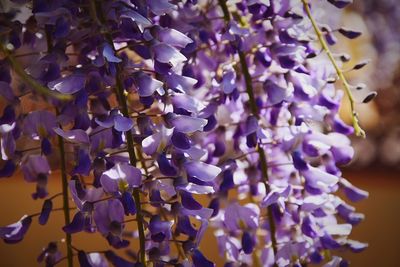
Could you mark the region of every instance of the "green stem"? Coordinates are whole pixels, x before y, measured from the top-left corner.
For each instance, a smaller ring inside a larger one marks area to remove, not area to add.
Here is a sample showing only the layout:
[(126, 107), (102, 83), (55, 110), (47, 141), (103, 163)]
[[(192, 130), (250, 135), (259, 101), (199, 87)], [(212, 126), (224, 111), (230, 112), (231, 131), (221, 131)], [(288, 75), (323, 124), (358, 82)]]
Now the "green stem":
[[(65, 147), (64, 141), (62, 137), (58, 135), (58, 139), (60, 155), (61, 165), (62, 190), (63, 201), (64, 219), (65, 225), (69, 225), (70, 223), (69, 203), (68, 188), (68, 184), (66, 168)], [(67, 233), (66, 234), (67, 255), (68, 267), (72, 267), (73, 265), (73, 253), (71, 247), (72, 243), (72, 239), (71, 234)], [(57, 116), (59, 113), (58, 108), (57, 110)]]
[(345, 91), (349, 100), (350, 104), (351, 114), (353, 127), (357, 136), (366, 137), (365, 132), (359, 124), (359, 121), (357, 113), (355, 109), (355, 103), (354, 98), (351, 91), (350, 86), (345, 77), (342, 70), (340, 68), (337, 63), (324, 38), (322, 33), (317, 24), (311, 13), (311, 11), (307, 0), (301, 0), (303, 4), (304, 8), (309, 19), (316, 34), (320, 44), (327, 55), (333, 66), (338, 76), (342, 82)]
[[(69, 202), (68, 189), (68, 184), (66, 167), (65, 148), (65, 144), (63, 138), (59, 135), (57, 135), (59, 145), (59, 149), (61, 165), (62, 190), (64, 218), (65, 226), (70, 224)], [(72, 234), (66, 233), (67, 257), (68, 267), (72, 267), (73, 265), (72, 239)], [(51, 34), (47, 27), (45, 31), (47, 44), (47, 49), (50, 54), (53, 48), (53, 44)], [(57, 118), (60, 114), (59, 109), (56, 107), (56, 112)]]
[[(133, 195), (137, 212), (136, 214), (138, 230), (139, 234), (140, 252), (140, 261), (144, 267), (146, 267), (145, 233), (144, 232), (143, 216), (142, 211), (140, 195), (140, 189), (136, 187), (133, 191)], [(125, 95), (125, 92), (121, 78), (121, 66), (118, 64), (116, 64), (116, 93), (121, 112), (125, 118), (130, 118), (129, 110), (127, 104), (127, 99)], [(96, 24), (106, 24), (106, 19), (102, 11), (101, 1), (92, 0), (90, 3), (90, 12), (92, 17)], [(127, 144), (127, 149), (129, 156), (130, 163), (133, 167), (137, 165), (137, 161), (135, 153), (133, 136), (131, 131), (125, 132), (126, 136)], [(105, 38), (116, 54), (116, 52), (112, 37), (110, 33), (105, 33)]]
[[(136, 187), (133, 192), (133, 195), (137, 212), (136, 217), (137, 215), (137, 222), (139, 235), (140, 249), (140, 253), (141, 263), (146, 267), (146, 257), (145, 242), (145, 238), (143, 220), (143, 216), (141, 207), (140, 190)], [(124, 91), (120, 77), (120, 67), (118, 64), (117, 69), (117, 73), (116, 77), (117, 81), (117, 85), (118, 101), (121, 107), (121, 112), (125, 117), (129, 118), (129, 113), (127, 105), (127, 101), (125, 96)], [(131, 165), (136, 166), (137, 161), (135, 153), (134, 146), (133, 136), (131, 131), (127, 131), (126, 134), (127, 144), (127, 148)]]
[(0, 51), (3, 53), (10, 64), (12, 68), (19, 77), (36, 92), (45, 96), (49, 96), (56, 99), (60, 100), (65, 101), (72, 99), (73, 98), (69, 95), (61, 94), (51, 90), (48, 88), (42, 85), (36, 81), (28, 74), (25, 71), (18, 61), (15, 58), (6, 48), (1, 45), (0, 46)]
[(247, 94), (248, 94), (250, 105), (251, 110), (254, 116), (255, 115), (259, 120), (259, 113), (258, 106), (256, 105), (253, 88), (251, 75), (250, 75), (247, 64), (245, 55), (242, 51), (238, 51), (239, 58), (241, 66), (242, 71), (245, 79), (246, 89)]
[[(242, 51), (238, 51), (241, 68), (245, 81), (247, 96), (248, 94), (251, 112), (259, 119), (260, 117), (259, 110), (255, 100), (254, 92), (253, 87), (252, 80), (246, 60), (246, 56)], [(267, 161), (264, 149), (258, 144), (257, 150), (259, 157), (261, 167), (261, 171), (264, 183), (267, 193), (270, 189), (268, 182), (269, 182)], [(272, 210), (270, 206), (267, 209), (269, 215), (268, 217), (270, 228), (271, 241), (273, 250), (275, 256), (277, 252), (276, 227), (275, 222), (272, 215)], [(218, 0), (220, 6), (221, 6), (224, 16), (225, 22), (228, 24), (231, 18), (228, 8), (226, 4), (226, 0)]]

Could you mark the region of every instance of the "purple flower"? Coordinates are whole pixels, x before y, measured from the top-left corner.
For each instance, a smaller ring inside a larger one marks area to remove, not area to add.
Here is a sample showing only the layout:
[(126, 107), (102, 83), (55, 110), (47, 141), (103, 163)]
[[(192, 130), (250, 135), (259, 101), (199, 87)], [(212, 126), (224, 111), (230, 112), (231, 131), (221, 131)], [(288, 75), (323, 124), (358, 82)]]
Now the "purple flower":
[(94, 220), (96, 224), (98, 231), (104, 235), (108, 235), (110, 233), (115, 236), (121, 237), (123, 228), (124, 227), (123, 223), (124, 219), (124, 209), (122, 204), (119, 200), (113, 199), (96, 203), (94, 211)]
[(71, 142), (77, 143), (88, 144), (89, 142), (89, 138), (85, 131), (78, 129), (73, 130), (65, 131), (59, 128), (53, 128), (54, 132), (62, 137), (67, 140)]
[(202, 181), (206, 182), (214, 180), (216, 176), (220, 174), (221, 170), (220, 168), (213, 165), (208, 164), (198, 161), (189, 161), (191, 162), (186, 162), (184, 165), (186, 170), (188, 174), (189, 175), (198, 179)]
[(140, 186), (142, 179), (142, 175), (140, 170), (128, 164), (121, 163), (123, 164), (118, 163), (115, 166), (103, 173), (100, 179), (102, 185), (105, 191), (109, 193), (123, 192), (132, 188)]
[(167, 122), (170, 124), (174, 127), (176, 131), (184, 133), (192, 133), (197, 131), (201, 131), (206, 124), (207, 124), (207, 120), (190, 116), (184, 115), (178, 115), (173, 113), (169, 113), (166, 117)]
[(62, 254), (58, 249), (57, 243), (55, 242), (50, 242), (42, 251), (38, 257), (37, 260), (40, 264), (43, 261), (45, 261), (46, 265), (50, 266), (53, 265), (62, 258)]
[(171, 230), (173, 223), (168, 221), (162, 221), (160, 217), (158, 216), (153, 216), (150, 221), (149, 225), (149, 229), (151, 234), (151, 239), (155, 242), (161, 242), (165, 240), (169, 240), (170, 239), (172, 235)]
[(142, 141), (143, 151), (148, 155), (152, 155), (159, 151), (162, 151), (168, 144), (171, 137), (173, 131), (162, 126), (159, 131), (147, 137)]
[(363, 190), (358, 188), (350, 183), (350, 182), (343, 178), (340, 181), (340, 183), (343, 188), (345, 194), (351, 201), (356, 202), (366, 198), (369, 196), (369, 193)]
[(0, 237), (7, 243), (16, 243), (21, 242), (30, 227), (32, 220), (33, 219), (29, 216), (25, 215), (17, 222), (4, 227), (0, 227)]
[(48, 199), (43, 202), (43, 203), (41, 212), (39, 216), (39, 224), (44, 225), (46, 224), (48, 220), (53, 207), (53, 201), (52, 203), (51, 199)]
[(165, 13), (169, 13), (173, 11), (175, 9), (175, 5), (169, 3), (169, 0), (159, 0), (161, 1), (153, 0), (149, 0), (149, 4), (148, 2), (149, 7), (154, 14), (159, 15), (164, 15)]
[(73, 94), (79, 91), (84, 88), (85, 82), (86, 79), (84, 75), (80, 74), (73, 74), (68, 76), (60, 78), (56, 80), (49, 83), (49, 88), (53, 89), (51, 90), (56, 90), (62, 93), (67, 94)]
[(39, 155), (28, 155), (24, 160), (21, 165), (21, 167), (24, 177), (27, 182), (37, 182), (36, 192), (32, 194), (33, 199), (39, 198), (43, 198), (48, 195), (47, 188), (47, 177), (50, 173), (50, 168), (46, 157)]
[(252, 204), (247, 204), (242, 206), (237, 203), (232, 203), (225, 209), (224, 218), (224, 223), (229, 230), (234, 231), (244, 227), (248, 229), (254, 229), (258, 227), (259, 223), (260, 209), (256, 205)]
[(215, 265), (215, 264), (207, 259), (199, 250), (195, 250), (192, 255), (192, 257), (193, 263), (195, 267), (214, 267)]
[(56, 117), (54, 114), (47, 111), (34, 111), (29, 113), (25, 119), (24, 118), (23, 131), (24, 133), (34, 139), (45, 138), (53, 135), (53, 130), (56, 126)]
[(186, 45), (193, 42), (193, 40), (191, 39), (186, 35), (174, 29), (166, 28), (161, 29), (161, 27), (157, 32), (158, 38), (161, 42), (177, 47), (182, 48), (186, 47)]
[(139, 96), (143, 97), (147, 97), (152, 95), (163, 86), (163, 83), (157, 80), (152, 78), (151, 76), (144, 73), (139, 73), (134, 77), (135, 82), (138, 92)]
[(155, 60), (156, 60), (161, 63), (165, 63), (170, 64), (173, 66), (175, 66), (180, 63), (187, 60), (188, 59), (175, 48), (167, 44), (163, 43), (158, 43), (160, 44), (157, 44), (152, 47), (152, 52), (153, 50)]

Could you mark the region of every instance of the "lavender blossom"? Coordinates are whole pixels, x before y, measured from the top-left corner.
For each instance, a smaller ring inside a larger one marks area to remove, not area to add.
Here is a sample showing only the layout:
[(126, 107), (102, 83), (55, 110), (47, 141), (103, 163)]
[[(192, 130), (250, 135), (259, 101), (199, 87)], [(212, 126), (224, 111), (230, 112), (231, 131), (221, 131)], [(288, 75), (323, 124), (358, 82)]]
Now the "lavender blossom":
[[(59, 251), (56, 239), (43, 249), (37, 260), (51, 267), (64, 260), (72, 267), (75, 255), (80, 266), (215, 266), (213, 260), (206, 257), (202, 241), (207, 229), (213, 228), (220, 252), (228, 266), (298, 266), (323, 262), (330, 266), (345, 264), (345, 260), (335, 256), (328, 258), (323, 251), (345, 248), (358, 253), (368, 245), (347, 238), (352, 228), (364, 218), (336, 194), (341, 189), (351, 202), (367, 198), (368, 194), (343, 178), (339, 166), (351, 162), (353, 152), (347, 134), (364, 134), (352, 105), (353, 126), (346, 125), (338, 115), (341, 96), (330, 81), (337, 74), (345, 86), (346, 96), (354, 102), (349, 84), (333, 58), (330, 62), (316, 54), (319, 48), (312, 36), (316, 34), (324, 52), (331, 55), (328, 45), (334, 43), (335, 37), (328, 26), (319, 29), (314, 19), (317, 12), (307, 1), (171, 1), (111, 1), (87, 0), (81, 1), (12, 1), (17, 6), (30, 6), (24, 21), (11, 10), (6, 12), (8, 20), (0, 19), (4, 31), (1, 38), (0, 97), (6, 104), (0, 119), (0, 177), (10, 177), (19, 166), (26, 181), (38, 183), (33, 199), (45, 198), (41, 212), (24, 217), (16, 223), (0, 228), (0, 236), (7, 244), (22, 241), (35, 215), (42, 226), (48, 223), (52, 212), (63, 211), (66, 253)], [(84, 251), (73, 241), (75, 233), (84, 232), (100, 234), (114, 250)], [(60, 172), (61, 192), (50, 197), (46, 187), (48, 177), (56, 179)], [(351, 39), (358, 37), (359, 33), (342, 27), (338, 32)], [(36, 107), (29, 112), (23, 108), (22, 96)], [(327, 1), (340, 9), (352, 1)], [(62, 197), (62, 207), (53, 207), (53, 198)], [(128, 250), (129, 259), (119, 254), (122, 248)], [(26, 46), (33, 51), (25, 54)]]

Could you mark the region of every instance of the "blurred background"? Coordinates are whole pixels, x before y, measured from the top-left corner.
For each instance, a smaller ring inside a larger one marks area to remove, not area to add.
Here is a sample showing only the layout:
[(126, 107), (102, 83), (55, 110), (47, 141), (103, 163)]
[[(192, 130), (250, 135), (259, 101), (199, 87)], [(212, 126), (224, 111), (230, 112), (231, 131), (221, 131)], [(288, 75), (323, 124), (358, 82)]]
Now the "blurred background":
[[(355, 205), (358, 210), (366, 215), (365, 221), (355, 227), (351, 237), (356, 240), (369, 243), (369, 248), (361, 254), (342, 253), (354, 267), (373, 266), (395, 267), (400, 266), (398, 259), (400, 251), (400, 105), (400, 5), (398, 0), (355, 0), (353, 5), (337, 21), (342, 26), (363, 32), (362, 36), (354, 40), (348, 41), (339, 37), (338, 45), (333, 46), (333, 50), (351, 55), (352, 59), (344, 64), (343, 69), (351, 68), (355, 64), (365, 59), (369, 58), (372, 62), (360, 71), (351, 71), (346, 74), (353, 85), (363, 83), (367, 85), (366, 91), (378, 91), (378, 97), (370, 103), (357, 106), (362, 124), (367, 132), (367, 139), (353, 138), (356, 154), (352, 163), (344, 168), (344, 176), (356, 185), (370, 193), (370, 198)], [(34, 222), (24, 241), (15, 245), (0, 244), (0, 267), (15, 267), (36, 266), (36, 258), (42, 247), (52, 240), (60, 240), (65, 236), (61, 229), (63, 222), (62, 213), (55, 212), (51, 216), (49, 224), (43, 227)], [(41, 210), (41, 201), (32, 202), (31, 195), (35, 185), (26, 183), (20, 173), (13, 178), (0, 180), (0, 226), (6, 225), (16, 221), (25, 213), (34, 213)], [(106, 246), (105, 240), (98, 235), (81, 234), (73, 236), (74, 242), (79, 243), (83, 249), (100, 250)], [(216, 244), (210, 233), (201, 245), (208, 257), (218, 259)], [(61, 191), (60, 174), (55, 172), (49, 180), (49, 191), (51, 195)], [(344, 100), (342, 116), (345, 120), (348, 113), (348, 104)], [(54, 207), (60, 207), (61, 203), (54, 202)], [(218, 266), (223, 266), (220, 259)]]

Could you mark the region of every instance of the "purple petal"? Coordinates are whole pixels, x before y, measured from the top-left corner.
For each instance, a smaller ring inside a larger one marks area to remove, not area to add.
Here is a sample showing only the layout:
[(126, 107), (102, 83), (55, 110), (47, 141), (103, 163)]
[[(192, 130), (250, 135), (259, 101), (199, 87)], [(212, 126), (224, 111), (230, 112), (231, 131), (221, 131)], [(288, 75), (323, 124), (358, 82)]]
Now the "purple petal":
[(178, 217), (177, 227), (176, 225), (178, 231), (182, 233), (191, 237), (195, 237), (197, 235), (197, 231), (192, 225), (188, 216), (184, 216), (180, 215)]
[(132, 166), (126, 163), (121, 164), (119, 163), (107, 171), (103, 173), (101, 177), (100, 176), (100, 181), (105, 191), (111, 193), (117, 192), (119, 189), (119, 185), (120, 181), (126, 181), (130, 187), (138, 187), (141, 183), (141, 172), (139, 169)]
[(6, 160), (4, 164), (0, 170), (0, 178), (9, 177), (11, 177), (14, 173), (16, 169), (16, 167), (15, 163), (11, 160)]
[(172, 98), (172, 102), (175, 108), (182, 108), (188, 111), (193, 113), (197, 113), (204, 109), (205, 107), (203, 104), (194, 97), (190, 96), (186, 94), (174, 94)]
[(135, 79), (135, 83), (138, 89), (138, 92), (139, 96), (143, 97), (152, 96), (154, 92), (163, 86), (163, 83), (158, 80), (154, 79), (150, 76), (146, 74), (142, 73), (138, 74), (140, 75), (136, 75)]
[(187, 209), (194, 210), (198, 210), (202, 209), (202, 205), (196, 201), (190, 193), (183, 191), (180, 192), (182, 206)]
[(233, 203), (226, 208), (225, 213), (225, 218), (224, 222), (228, 229), (235, 231), (234, 230), (240, 229), (240, 224), (243, 223), (249, 228), (254, 229), (258, 227), (259, 217), (260, 211), (258, 207), (253, 204), (249, 204), (242, 206), (237, 203)]
[(119, 58), (115, 56), (113, 48), (108, 44), (105, 44), (103, 50), (103, 55), (108, 62), (118, 63), (123, 61)]
[(125, 191), (122, 195), (121, 200), (125, 210), (125, 214), (127, 215), (131, 214), (132, 215), (136, 214), (136, 208), (134, 200), (132, 194), (129, 192)]
[(198, 179), (205, 182), (213, 181), (217, 175), (218, 176), (220, 174), (221, 170), (220, 168), (215, 166), (198, 161), (192, 161), (184, 163), (184, 166), (188, 174), (189, 175)]
[(211, 194), (215, 192), (214, 188), (211, 186), (207, 186), (199, 185), (192, 183), (187, 183), (189, 184), (178, 186), (177, 185), (177, 189), (186, 191), (187, 192), (194, 194), (201, 194), (199, 195)]
[(364, 250), (369, 246), (367, 245), (369, 244), (360, 242), (353, 240), (347, 240), (346, 243), (352, 251), (356, 253), (360, 252)]
[(199, 118), (183, 115), (177, 115), (172, 113), (168, 113), (166, 118), (167, 118), (168, 123), (169, 123), (174, 127), (176, 131), (184, 133), (191, 133), (202, 130), (205, 125), (207, 124), (207, 120), (205, 119)]
[(201, 221), (201, 225), (196, 235), (196, 245), (199, 246), (200, 242), (205, 234), (205, 233), (208, 228), (208, 220), (202, 219)]
[(264, 84), (264, 88), (266, 91), (268, 98), (267, 100), (270, 105), (274, 105), (279, 103), (283, 101), (287, 97), (288, 93), (288, 89), (281, 87), (277, 84), (269, 80), (267, 80)]
[(342, 178), (339, 183), (343, 186), (345, 195), (352, 201), (355, 202), (362, 200), (368, 197), (369, 195), (369, 193), (353, 185), (348, 181), (346, 179)]
[(63, 227), (63, 231), (70, 234), (77, 233), (83, 231), (84, 227), (85, 219), (83, 213), (79, 211), (79, 212), (76, 213), (71, 222), (71, 223)]
[(214, 267), (215, 265), (214, 263), (210, 261), (197, 249), (192, 253), (192, 259), (194, 267)]
[(192, 216), (196, 218), (203, 219), (207, 219), (211, 218), (211, 217), (213, 213), (213, 209), (205, 208), (203, 207), (202, 209), (198, 210), (193, 210), (187, 209), (182, 207), (181, 210), (181, 214), (183, 215)]
[(230, 71), (225, 72), (222, 78), (222, 83), (221, 83), (223, 91), (226, 94), (231, 94), (236, 87), (236, 74), (234, 71), (230, 70)]
[(344, 29), (343, 27), (338, 30), (339, 34), (340, 33), (344, 36), (350, 39), (354, 39), (360, 36), (361, 34), (361, 32), (352, 30), (345, 28)]
[(325, 267), (346, 267), (349, 265), (345, 263), (344, 262), (342, 258), (337, 256), (333, 256), (331, 260), (322, 266)]
[(190, 140), (186, 134), (179, 132), (174, 131), (174, 132), (171, 137), (172, 144), (176, 147), (180, 149), (185, 150), (190, 149), (191, 145), (190, 144)]
[(33, 111), (28, 114), (25, 118), (23, 124), (23, 132), (28, 135), (29, 135), (33, 138), (38, 136), (41, 137), (45, 137), (53, 135), (53, 128), (57, 126), (56, 117), (53, 113), (43, 110)]
[(107, 260), (100, 254), (102, 253), (89, 253), (88, 255), (89, 261), (92, 265), (94, 267), (107, 267), (109, 266)]
[(112, 200), (108, 200), (108, 215), (112, 223), (113, 221), (117, 222), (123, 222), (124, 218), (124, 209), (122, 204), (119, 200), (115, 199), (110, 199)]
[(353, 134), (354, 130), (354, 128), (353, 127), (346, 124), (339, 116), (335, 116), (333, 123), (333, 127), (334, 131), (347, 135), (349, 135)]
[(243, 135), (248, 135), (252, 133), (255, 133), (259, 128), (258, 121), (256, 117), (254, 116), (249, 116), (246, 121), (246, 131), (243, 132)]
[(24, 215), (19, 221), (13, 224), (9, 225), (5, 227), (0, 227), (0, 238), (2, 238), (6, 243), (13, 244), (22, 241), (31, 224), (32, 220), (31, 216)]
[(132, 129), (133, 127), (133, 122), (131, 118), (128, 118), (118, 114), (114, 118), (114, 129), (120, 132), (126, 132)]
[(53, 90), (56, 90), (62, 93), (67, 94), (73, 94), (79, 91), (83, 88), (84, 88), (85, 82), (86, 79), (84, 75), (76, 74), (71, 74), (71, 75), (64, 77), (58, 79), (49, 83), (48, 84), (49, 88)]
[(186, 45), (193, 42), (193, 40), (188, 37), (184, 34), (174, 29), (166, 28), (165, 29), (161, 29), (158, 33), (159, 40), (164, 43), (181, 48), (187, 47), (186, 46)]
[(44, 225), (46, 224), (48, 220), (53, 207), (53, 202), (50, 200), (52, 199), (48, 199), (44, 201), (41, 212), (38, 219), (40, 225)]
[[(218, 246), (219, 250), (225, 252), (225, 255), (230, 259), (234, 261), (238, 261), (239, 259), (240, 249), (241, 245), (239, 241), (239, 240), (228, 235), (220, 233), (217, 237)], [(273, 265), (269, 265), (267, 266), (271, 266)], [(232, 266), (227, 265), (230, 267)]]
[(331, 225), (327, 225), (324, 229), (327, 234), (332, 235), (342, 235), (346, 236), (350, 234), (352, 229), (352, 225), (350, 224), (329, 224)]
[(154, 134), (147, 137), (142, 141), (143, 151), (145, 153), (148, 155), (152, 155), (157, 151), (162, 139), (162, 133), (160, 132), (158, 132)]
[(100, 126), (104, 128), (110, 128), (114, 126), (114, 116), (110, 115), (105, 118), (99, 118), (97, 117), (94, 119), (96, 123)]
[(337, 165), (338, 164), (348, 164), (352, 159), (354, 155), (354, 150), (349, 144), (348, 146), (336, 147), (335, 146), (331, 148), (331, 151)]
[(337, 249), (341, 247), (341, 245), (334, 239), (329, 235), (325, 234), (324, 236), (320, 237), (321, 244), (322, 244), (324, 248), (329, 249)]
[(30, 155), (22, 162), (21, 167), (21, 169), (24, 175), (25, 180), (29, 182), (33, 182), (37, 181), (37, 176), (40, 174), (46, 174), (46, 175), (50, 173), (50, 167), (48, 161), (46, 157), (41, 155)]
[(166, 157), (165, 153), (163, 153), (158, 156), (157, 161), (159, 168), (160, 171), (163, 175), (168, 176), (173, 176), (177, 175), (177, 171), (175, 167), (172, 164)]
[(153, 216), (150, 221), (149, 228), (149, 229), (151, 233), (151, 239), (155, 242), (161, 242), (167, 239), (167, 240), (170, 239), (171, 235), (171, 227), (172, 223), (168, 221), (161, 221), (160, 217), (158, 216)]
[(110, 262), (116, 267), (124, 267), (135, 266), (135, 264), (124, 259), (113, 252), (113, 251), (110, 250), (105, 252), (105, 256), (109, 262)]
[(191, 89), (195, 86), (194, 85), (198, 82), (196, 79), (190, 77), (179, 75), (173, 73), (167, 76), (166, 77), (166, 82), (169, 87), (173, 89), (179, 90), (182, 93), (186, 93)]
[(0, 81), (0, 96), (1, 96), (7, 100), (9, 102), (14, 102), (16, 99), (16, 97), (13, 92), (11, 86), (7, 83), (3, 81)]
[(78, 261), (80, 265), (80, 267), (92, 267), (92, 266), (89, 261), (87, 255), (84, 251), (80, 250), (79, 252), (78, 250)]
[(308, 169), (308, 165), (303, 158), (301, 152), (299, 151), (294, 151), (292, 154), (292, 155), (294, 166), (297, 170), (302, 171), (307, 171)]
[(262, 204), (263, 208), (264, 206), (266, 207), (277, 202), (280, 197), (287, 198), (291, 190), (291, 186), (290, 185), (285, 188), (278, 188), (270, 191), (267, 196), (263, 199)]
[(339, 180), (339, 178), (322, 170), (318, 168), (312, 167), (310, 166), (308, 170), (302, 172), (304, 176), (310, 184), (316, 186), (314, 187), (318, 188), (320, 187), (317, 185), (321, 185), (321, 183), (328, 186), (332, 186), (336, 184)]
[(87, 176), (89, 175), (91, 168), (91, 160), (87, 152), (83, 149), (82, 149), (80, 150), (79, 151), (78, 158), (78, 162), (76, 166), (74, 168), (71, 173), (74, 174), (79, 174)]
[(353, 3), (353, 0), (329, 0), (327, 1), (336, 7), (339, 8), (343, 8), (349, 4)]
[(95, 204), (94, 215), (93, 213), (93, 218), (97, 227), (98, 231), (105, 235), (109, 233), (109, 228), (110, 220), (108, 214), (108, 202), (104, 201)]
[(65, 131), (60, 128), (53, 128), (54, 132), (62, 137), (67, 140), (74, 143), (78, 143), (89, 144), (89, 138), (87, 134), (84, 130), (78, 129), (73, 130)]
[(184, 151), (190, 156), (191, 159), (196, 160), (200, 160), (207, 152), (203, 149), (193, 146), (191, 146), (191, 148)]
[(159, 62), (164, 63), (169, 63), (173, 65), (171, 66), (175, 66), (179, 63), (187, 60), (188, 59), (175, 48), (169, 45), (161, 43), (154, 45), (152, 48), (154, 54), (154, 58)]
[(122, 15), (121, 13), (121, 18), (128, 18), (134, 21), (138, 26), (141, 31), (143, 31), (143, 29), (152, 25), (152, 23), (146, 18), (141, 15), (137, 12), (131, 9), (125, 9), (123, 13)]
[(243, 251), (246, 254), (251, 254), (253, 251), (256, 244), (255, 238), (251, 236), (249, 232), (244, 232), (242, 238), (241, 242)]
[(306, 216), (303, 220), (301, 227), (301, 229), (303, 234), (309, 237), (314, 238), (318, 236), (318, 234), (315, 228), (316, 228), (316, 226), (314, 222), (311, 218), (310, 216)]
[(175, 9), (175, 5), (171, 4), (170, 4), (168, 0), (150, 0), (147, 2), (152, 12), (156, 15), (164, 15), (165, 13), (169, 13), (173, 11)]

